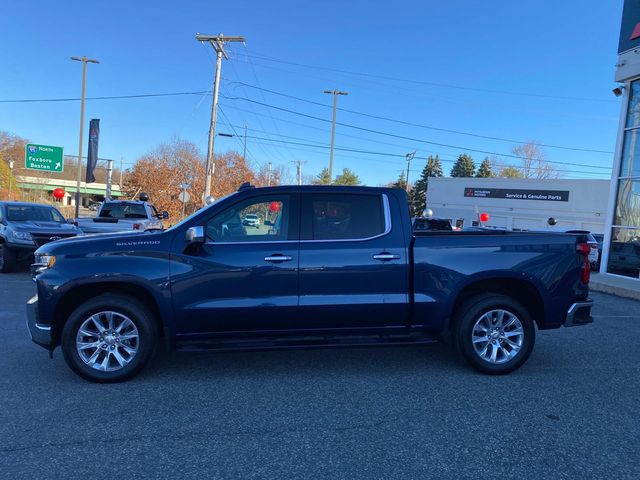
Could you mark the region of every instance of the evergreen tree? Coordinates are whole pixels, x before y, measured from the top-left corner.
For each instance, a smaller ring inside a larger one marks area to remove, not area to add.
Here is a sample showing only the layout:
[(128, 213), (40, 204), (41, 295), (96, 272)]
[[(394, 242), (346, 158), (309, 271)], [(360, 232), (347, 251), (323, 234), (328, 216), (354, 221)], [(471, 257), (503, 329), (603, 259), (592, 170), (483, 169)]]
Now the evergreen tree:
[(393, 188), (399, 188), (405, 190), (406, 190), (407, 186), (406, 176), (403, 169), (397, 180), (390, 185)]
[(452, 177), (473, 177), (475, 173), (475, 164), (472, 159), (472, 157), (467, 154), (460, 154), (454, 165), (451, 170), (450, 175)]
[(328, 168), (324, 168), (316, 177), (313, 182), (314, 184), (323, 185), (328, 185), (332, 183), (332, 180), (329, 174)]
[(486, 157), (481, 164), (476, 175), (477, 178), (487, 178), (494, 177), (493, 173), (492, 173), (490, 161), (488, 157)]
[(335, 185), (345, 185), (350, 186), (359, 185), (361, 182), (358, 176), (354, 172), (347, 168), (343, 168), (342, 174), (338, 175), (333, 183)]
[(409, 200), (412, 216), (421, 216), (426, 206), (426, 201), (429, 177), (442, 177), (443, 175), (441, 164), (438, 155), (434, 156), (429, 156), (426, 164), (422, 171), (421, 176), (415, 183), (409, 194)]

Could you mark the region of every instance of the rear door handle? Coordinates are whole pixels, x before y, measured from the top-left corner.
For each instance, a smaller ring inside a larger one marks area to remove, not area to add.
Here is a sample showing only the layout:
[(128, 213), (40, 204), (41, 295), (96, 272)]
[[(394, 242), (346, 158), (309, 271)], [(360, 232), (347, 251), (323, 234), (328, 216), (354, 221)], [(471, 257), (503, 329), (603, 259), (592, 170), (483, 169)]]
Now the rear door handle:
[(400, 255), (385, 253), (380, 253), (382, 254), (373, 255), (373, 258), (377, 260), (387, 261), (388, 260), (395, 260), (400, 259)]
[(278, 254), (273, 254), (275, 255), (267, 256), (263, 259), (268, 262), (277, 263), (282, 262), (289, 261), (293, 260), (291, 256), (280, 255)]

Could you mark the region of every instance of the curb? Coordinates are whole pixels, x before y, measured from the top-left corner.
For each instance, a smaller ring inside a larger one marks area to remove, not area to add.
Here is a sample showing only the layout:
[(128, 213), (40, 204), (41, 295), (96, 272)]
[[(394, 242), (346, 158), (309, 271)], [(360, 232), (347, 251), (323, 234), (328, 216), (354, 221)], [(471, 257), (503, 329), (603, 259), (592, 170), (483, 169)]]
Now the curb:
[(640, 300), (640, 289), (632, 289), (608, 284), (597, 281), (591, 281), (589, 285), (590, 290), (614, 295), (619, 297), (628, 298), (636, 300)]

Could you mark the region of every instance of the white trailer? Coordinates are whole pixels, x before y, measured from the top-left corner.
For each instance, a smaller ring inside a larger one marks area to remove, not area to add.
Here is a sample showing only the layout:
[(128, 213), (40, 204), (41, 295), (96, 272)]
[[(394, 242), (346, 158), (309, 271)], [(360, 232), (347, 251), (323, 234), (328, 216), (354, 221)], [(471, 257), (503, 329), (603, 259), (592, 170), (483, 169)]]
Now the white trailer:
[(443, 177), (430, 178), (427, 195), (427, 208), (431, 208), (434, 217), (450, 219), (454, 228), (463, 228), (480, 224), (480, 214), (487, 213), (490, 220), (481, 223), (485, 226), (518, 230), (547, 230), (552, 231), (585, 230), (598, 234), (603, 234), (605, 230), (606, 211), (611, 180), (571, 179), (522, 179), (500, 178), (458, 178)]

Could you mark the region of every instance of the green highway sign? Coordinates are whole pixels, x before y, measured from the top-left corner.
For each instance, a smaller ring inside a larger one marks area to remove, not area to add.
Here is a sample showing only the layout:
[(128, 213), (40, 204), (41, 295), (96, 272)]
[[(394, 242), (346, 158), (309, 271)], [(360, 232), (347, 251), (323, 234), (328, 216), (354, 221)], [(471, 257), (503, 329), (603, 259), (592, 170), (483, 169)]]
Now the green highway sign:
[(32, 144), (27, 144), (25, 147), (25, 168), (35, 170), (54, 172), (59, 173), (63, 171), (64, 167), (63, 147)]

